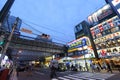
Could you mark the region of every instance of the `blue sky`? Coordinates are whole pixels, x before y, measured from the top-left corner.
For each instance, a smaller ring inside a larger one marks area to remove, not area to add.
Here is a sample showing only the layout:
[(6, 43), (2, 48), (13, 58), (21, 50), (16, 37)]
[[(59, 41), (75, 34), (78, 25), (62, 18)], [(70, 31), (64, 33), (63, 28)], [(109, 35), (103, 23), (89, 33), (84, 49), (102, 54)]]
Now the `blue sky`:
[[(62, 43), (66, 43), (71, 41), (75, 39), (74, 32), (74, 27), (83, 20), (86, 20), (87, 16), (91, 14), (95, 11), (97, 10), (104, 5), (105, 5), (105, 0), (15, 0), (15, 1), (11, 9), (11, 15), (13, 15), (17, 17), (19, 17), (24, 20), (22, 21), (30, 25), (36, 29), (38, 30), (34, 30), (31, 27), (24, 24), (23, 23), (22, 27), (32, 30), (34, 33), (38, 34), (42, 34), (39, 32), (42, 32), (50, 35), (54, 42)], [(26, 35), (33, 36), (30, 34), (24, 34)], [(37, 26), (32, 24), (37, 24)]]

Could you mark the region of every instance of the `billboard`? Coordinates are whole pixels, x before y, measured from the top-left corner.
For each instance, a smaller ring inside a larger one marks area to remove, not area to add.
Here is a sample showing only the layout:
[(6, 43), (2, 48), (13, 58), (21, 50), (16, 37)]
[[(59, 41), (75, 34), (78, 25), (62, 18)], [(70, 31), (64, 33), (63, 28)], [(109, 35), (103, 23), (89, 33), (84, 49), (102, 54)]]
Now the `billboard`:
[(117, 14), (119, 17), (120, 19), (120, 0), (107, 0), (107, 1), (113, 9)]
[(94, 25), (95, 25), (102, 22), (103, 21), (108, 17), (114, 14), (114, 13), (109, 4), (107, 4), (100, 9), (95, 12), (89, 16), (88, 15), (88, 20), (89, 24)]
[(87, 37), (83, 37), (81, 38), (80, 38), (71, 42), (70, 42), (67, 44), (70, 50), (71, 49), (76, 48), (80, 48), (81, 46), (81, 48), (88, 45), (89, 43), (89, 39)]

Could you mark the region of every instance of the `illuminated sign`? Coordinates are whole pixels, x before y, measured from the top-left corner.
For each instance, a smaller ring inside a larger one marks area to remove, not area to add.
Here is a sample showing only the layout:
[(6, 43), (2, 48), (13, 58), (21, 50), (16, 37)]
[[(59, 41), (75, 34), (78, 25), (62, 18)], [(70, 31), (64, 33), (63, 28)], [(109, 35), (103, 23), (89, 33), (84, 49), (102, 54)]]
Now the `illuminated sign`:
[(120, 17), (120, 0), (106, 0), (111, 6), (115, 12), (116, 12), (119, 17)]
[(88, 41), (88, 39), (86, 38), (79, 38), (79, 39), (72, 41), (74, 42), (68, 43), (69, 48), (77, 48), (82, 47), (87, 45)]
[(94, 23), (95, 25), (98, 24), (100, 22), (102, 22), (107, 16), (108, 18), (108, 16), (113, 14), (113, 12), (109, 4), (106, 5), (97, 11), (92, 14), (93, 15), (88, 16), (88, 22), (93, 25)]
[(104, 18), (113, 13), (112, 10), (108, 9), (110, 10), (102, 10), (102, 13), (98, 16), (98, 20), (100, 20)]

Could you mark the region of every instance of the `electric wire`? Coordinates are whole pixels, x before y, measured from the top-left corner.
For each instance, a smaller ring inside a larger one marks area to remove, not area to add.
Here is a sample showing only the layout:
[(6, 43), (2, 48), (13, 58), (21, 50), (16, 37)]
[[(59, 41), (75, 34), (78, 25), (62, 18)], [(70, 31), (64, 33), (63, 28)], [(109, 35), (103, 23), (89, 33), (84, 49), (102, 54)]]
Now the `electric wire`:
[[(24, 22), (23, 23), (31, 28), (37, 32), (41, 33), (42, 34), (44, 33), (36, 29), (32, 26), (31, 25)], [(53, 36), (54, 38), (51, 38), (65, 43), (68, 43), (65, 41), (61, 40), (57, 38), (55, 38), (56, 37), (58, 36)], [(32, 33), (35, 35), (39, 35), (40, 34)]]
[(22, 19), (23, 21), (28, 22), (36, 26), (41, 27), (45, 29), (59, 33), (64, 35), (73, 37), (75, 36), (68, 34), (70, 35), (66, 35), (65, 33), (58, 31), (55, 30), (42, 25), (39, 25), (30, 21), (29, 21)]

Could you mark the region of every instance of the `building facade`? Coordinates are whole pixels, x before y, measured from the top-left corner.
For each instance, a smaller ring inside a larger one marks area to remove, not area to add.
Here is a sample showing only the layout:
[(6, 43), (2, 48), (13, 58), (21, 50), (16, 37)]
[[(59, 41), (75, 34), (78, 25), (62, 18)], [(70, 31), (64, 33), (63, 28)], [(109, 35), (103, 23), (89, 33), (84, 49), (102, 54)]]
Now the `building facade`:
[(120, 64), (119, 61), (120, 63), (120, 44), (119, 46), (120, 40), (120, 19), (117, 14), (109, 4), (106, 4), (106, 5), (102, 7), (102, 8), (98, 10), (88, 17), (88, 22), (93, 26), (90, 29), (93, 39), (93, 40), (95, 44), (95, 46), (97, 50), (98, 55), (101, 60), (102, 63), (104, 59), (105, 60), (109, 61), (113, 60), (114, 64)]
[[(97, 56), (94, 49), (96, 47), (92, 47), (94, 46), (92, 42), (91, 43), (92, 39), (91, 37), (92, 37), (90, 33), (90, 25), (87, 23), (89, 22), (83, 21), (82, 22), (75, 26), (74, 31), (75, 29), (75, 34), (76, 40), (70, 41), (72, 42), (67, 43), (68, 47), (68, 57), (71, 57), (75, 59), (71, 60), (74, 62), (72, 63), (79, 64), (84, 64), (81, 66), (86, 68), (86, 69), (90, 66), (91, 60), (92, 59), (96, 58)], [(87, 67), (86, 65), (87, 63)]]

